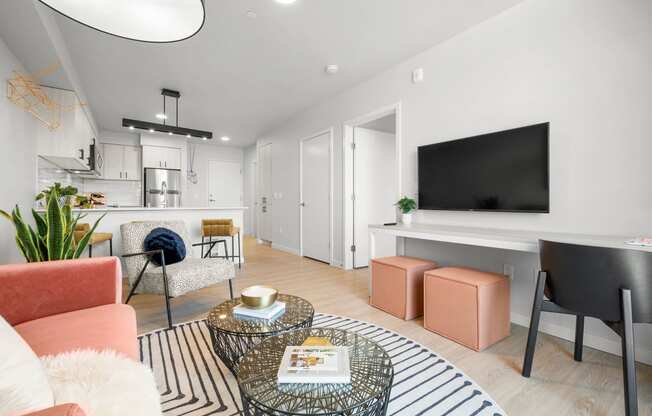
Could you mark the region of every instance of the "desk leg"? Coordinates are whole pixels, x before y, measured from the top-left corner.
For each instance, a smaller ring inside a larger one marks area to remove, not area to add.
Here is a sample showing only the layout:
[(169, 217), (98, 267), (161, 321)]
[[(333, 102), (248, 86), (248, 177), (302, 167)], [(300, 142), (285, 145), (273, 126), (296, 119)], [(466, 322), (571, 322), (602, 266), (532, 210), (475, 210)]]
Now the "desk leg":
[(406, 239), (403, 237), (396, 237), (396, 255), (399, 256), (405, 256), (405, 245)]

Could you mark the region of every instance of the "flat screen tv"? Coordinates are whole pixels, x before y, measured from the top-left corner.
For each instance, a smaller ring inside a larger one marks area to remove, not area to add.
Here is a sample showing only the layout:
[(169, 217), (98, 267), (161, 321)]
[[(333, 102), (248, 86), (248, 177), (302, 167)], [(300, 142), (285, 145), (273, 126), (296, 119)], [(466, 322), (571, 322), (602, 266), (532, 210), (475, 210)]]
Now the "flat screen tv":
[(479, 211), (549, 213), (549, 122), (519, 128), (418, 147), (418, 209), (431, 210)]

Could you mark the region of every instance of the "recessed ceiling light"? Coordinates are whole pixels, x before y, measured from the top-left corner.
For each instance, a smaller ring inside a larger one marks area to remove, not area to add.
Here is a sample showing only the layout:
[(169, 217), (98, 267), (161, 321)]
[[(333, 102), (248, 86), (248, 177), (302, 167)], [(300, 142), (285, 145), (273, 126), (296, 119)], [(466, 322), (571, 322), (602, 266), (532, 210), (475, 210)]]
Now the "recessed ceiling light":
[(226, 142), (230, 141), (230, 138), (227, 136), (222, 136), (221, 139), (222, 141)]
[(257, 14), (256, 12), (252, 10), (248, 10), (246, 13), (246, 16), (251, 19), (255, 19), (257, 18)]
[(325, 72), (330, 75), (333, 75), (339, 72), (339, 66), (335, 64), (330, 64), (325, 67)]
[(296, 2), (296, 0), (276, 0), (277, 3), (287, 5), (292, 4)]
[(167, 115), (162, 113), (157, 113), (155, 117), (158, 119), (163, 120), (167, 120), (168, 116)]
[(91, 28), (112, 35), (132, 40), (147, 42), (173, 42), (186, 39), (194, 35), (203, 27), (205, 19), (204, 1), (200, 0), (171, 1), (147, 0), (104, 0), (82, 1), (58, 0), (38, 0), (62, 15)]

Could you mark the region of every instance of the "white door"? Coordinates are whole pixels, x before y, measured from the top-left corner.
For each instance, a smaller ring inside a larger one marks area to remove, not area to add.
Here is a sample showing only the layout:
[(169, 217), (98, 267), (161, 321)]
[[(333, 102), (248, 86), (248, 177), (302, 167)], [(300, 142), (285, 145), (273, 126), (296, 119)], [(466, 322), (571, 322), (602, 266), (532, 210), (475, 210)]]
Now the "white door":
[(104, 179), (118, 180), (123, 179), (123, 164), (124, 155), (123, 146), (111, 144), (104, 144), (103, 147), (104, 169)]
[(302, 200), (300, 204), (302, 219), (302, 252), (303, 256), (330, 263), (330, 132), (304, 141), (301, 146), (302, 167), (301, 172), (301, 190)]
[[(354, 204), (354, 228), (353, 233), (355, 249), (354, 256), (354, 268), (367, 267), (369, 259), (368, 235), (368, 225), (373, 224), (396, 222), (396, 209), (394, 204), (397, 200), (397, 188), (395, 146), (395, 135), (388, 133), (356, 127), (354, 131)], [(389, 237), (383, 239), (380, 235), (376, 240), (377, 256), (395, 255), (395, 238)]]
[(270, 143), (260, 147), (259, 172), (260, 177), (259, 182), (260, 186), (259, 201), (259, 223), (258, 221), (259, 228), (258, 233), (259, 239), (271, 242), (273, 237), (272, 228), (272, 218), (271, 214), (272, 204), (272, 144)]
[(208, 164), (209, 176), (208, 181), (209, 187), (208, 204), (212, 207), (237, 207), (242, 206), (242, 171), (240, 162), (222, 161), (217, 161), (211, 160)]
[(123, 167), (124, 175), (124, 179), (131, 180), (140, 180), (141, 174), (140, 163), (141, 165), (141, 157), (140, 148), (133, 146), (123, 146), (124, 154), (124, 163)]
[(257, 236), (257, 226), (256, 222), (257, 216), (257, 209), (258, 204), (256, 198), (256, 191), (257, 166), (257, 162), (252, 162), (246, 171), (245, 178), (246, 206), (249, 208), (246, 212), (247, 222), (246, 220), (245, 232), (250, 235)]

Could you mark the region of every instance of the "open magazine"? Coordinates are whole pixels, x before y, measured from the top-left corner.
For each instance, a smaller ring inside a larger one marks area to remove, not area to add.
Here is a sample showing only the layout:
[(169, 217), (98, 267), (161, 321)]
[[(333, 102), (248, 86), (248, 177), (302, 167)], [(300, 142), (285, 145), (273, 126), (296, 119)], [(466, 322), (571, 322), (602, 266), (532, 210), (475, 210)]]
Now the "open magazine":
[(350, 365), (348, 348), (344, 347), (328, 346), (287, 346), (278, 373), (278, 383), (282, 384), (291, 383), (345, 384), (351, 382), (350, 373)]

